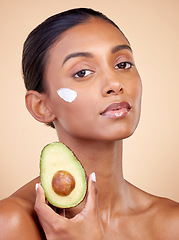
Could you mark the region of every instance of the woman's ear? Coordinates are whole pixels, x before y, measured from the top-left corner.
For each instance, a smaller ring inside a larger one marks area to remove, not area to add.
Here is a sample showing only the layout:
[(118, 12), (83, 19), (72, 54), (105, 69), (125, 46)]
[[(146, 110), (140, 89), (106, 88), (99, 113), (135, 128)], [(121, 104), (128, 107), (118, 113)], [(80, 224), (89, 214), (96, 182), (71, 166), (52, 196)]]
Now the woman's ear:
[(51, 122), (55, 120), (55, 116), (52, 112), (50, 108), (48, 106), (46, 102), (46, 98), (45, 94), (41, 93), (38, 92), (33, 90), (28, 90), (25, 97), (26, 106), (28, 110), (33, 117), (40, 122), (47, 123)]

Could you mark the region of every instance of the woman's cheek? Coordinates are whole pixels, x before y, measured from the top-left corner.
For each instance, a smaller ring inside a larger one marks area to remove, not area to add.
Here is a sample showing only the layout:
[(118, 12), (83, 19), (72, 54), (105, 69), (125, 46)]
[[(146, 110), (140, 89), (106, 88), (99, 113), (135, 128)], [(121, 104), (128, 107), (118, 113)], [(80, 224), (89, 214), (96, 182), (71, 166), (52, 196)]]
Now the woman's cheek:
[(71, 102), (70, 103), (74, 101), (75, 100), (77, 96), (77, 92), (71, 89), (67, 88), (61, 88), (57, 90), (57, 92), (60, 98), (67, 102)]

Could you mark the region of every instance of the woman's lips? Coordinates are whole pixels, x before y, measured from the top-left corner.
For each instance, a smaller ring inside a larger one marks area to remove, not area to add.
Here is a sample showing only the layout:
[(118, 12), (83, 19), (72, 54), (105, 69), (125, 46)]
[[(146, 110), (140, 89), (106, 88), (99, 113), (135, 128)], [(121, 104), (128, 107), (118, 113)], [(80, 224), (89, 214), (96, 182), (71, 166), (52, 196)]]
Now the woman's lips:
[(114, 103), (110, 104), (100, 115), (110, 118), (121, 118), (127, 115), (131, 108), (131, 106), (128, 102), (122, 101), (123, 102)]

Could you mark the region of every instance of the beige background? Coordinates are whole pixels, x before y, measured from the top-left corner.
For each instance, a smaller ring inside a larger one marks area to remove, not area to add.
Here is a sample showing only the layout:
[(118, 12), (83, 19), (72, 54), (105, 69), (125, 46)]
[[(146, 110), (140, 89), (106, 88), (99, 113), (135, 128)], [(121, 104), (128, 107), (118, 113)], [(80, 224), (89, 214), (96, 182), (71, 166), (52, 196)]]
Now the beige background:
[(137, 66), (143, 80), (143, 97), (141, 121), (135, 134), (129, 139), (124, 141), (124, 170), (125, 178), (142, 189), (154, 194), (171, 198), (179, 202), (179, 146), (178, 142), (179, 130), (178, 124), (179, 122), (179, 67), (178, 63), (179, 53), (178, 41), (179, 35), (179, 0), (152, 0), (148, 1), (138, 0), (112, 0), (108, 1), (100, 0), (68, 0), (64, 1), (56, 0), (33, 0), (29, 1), (21, 0), (0, 0), (0, 79), (1, 83), (0, 92), (0, 132), (1, 136), (0, 141), (0, 199), (6, 197), (18, 188), (39, 174), (39, 157), (41, 150), (45, 144), (57, 140), (55, 131), (35, 121), (26, 110), (24, 102), (25, 89), (21, 75), (21, 55), (23, 43), (28, 33), (39, 23), (52, 14), (75, 7), (91, 7), (106, 14), (111, 18), (119, 25), (131, 42), (133, 48)]

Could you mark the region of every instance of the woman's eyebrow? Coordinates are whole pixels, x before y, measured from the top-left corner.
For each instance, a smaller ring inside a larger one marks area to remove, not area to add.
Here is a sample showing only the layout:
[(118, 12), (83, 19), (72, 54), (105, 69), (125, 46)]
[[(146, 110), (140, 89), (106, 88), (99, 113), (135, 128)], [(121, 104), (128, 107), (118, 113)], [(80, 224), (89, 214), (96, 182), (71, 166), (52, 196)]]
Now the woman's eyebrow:
[(69, 59), (77, 57), (84, 57), (91, 58), (94, 56), (90, 53), (88, 52), (75, 52), (77, 53), (72, 53), (66, 56), (62, 64), (63, 65), (65, 65), (63, 64), (69, 60)]
[[(69, 59), (77, 57), (83, 57), (92, 58), (93, 56), (93, 54), (89, 52), (74, 52), (76, 53), (72, 53), (66, 56), (62, 64), (62, 67), (65, 63), (65, 61), (66, 63)], [(118, 45), (114, 47), (113, 47), (111, 51), (113, 53), (115, 53), (122, 50), (126, 49), (130, 51), (131, 53), (132, 51), (132, 50), (130, 46), (128, 45)]]
[(122, 50), (126, 49), (130, 51), (131, 53), (132, 51), (132, 50), (130, 46), (128, 45), (118, 45), (114, 47), (113, 47), (111, 52), (114, 53), (115, 53)]

